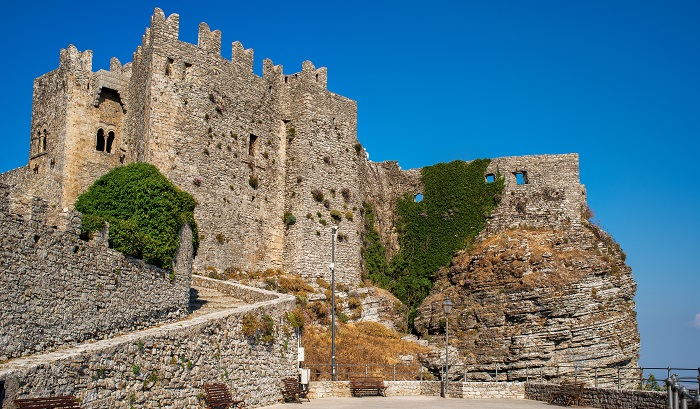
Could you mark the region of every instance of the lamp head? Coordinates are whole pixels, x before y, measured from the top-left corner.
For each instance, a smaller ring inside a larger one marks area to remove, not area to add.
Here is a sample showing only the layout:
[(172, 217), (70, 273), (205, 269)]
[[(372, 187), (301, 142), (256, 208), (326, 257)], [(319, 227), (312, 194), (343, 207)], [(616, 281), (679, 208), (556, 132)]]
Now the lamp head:
[(448, 315), (451, 313), (453, 305), (452, 301), (448, 298), (446, 298), (443, 303), (443, 309), (445, 314)]

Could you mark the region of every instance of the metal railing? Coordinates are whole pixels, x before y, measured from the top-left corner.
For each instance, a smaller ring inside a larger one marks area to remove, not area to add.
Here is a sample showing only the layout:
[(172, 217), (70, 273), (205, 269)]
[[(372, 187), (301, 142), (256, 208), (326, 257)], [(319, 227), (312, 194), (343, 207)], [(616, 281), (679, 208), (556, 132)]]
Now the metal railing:
[[(421, 364), (396, 364), (392, 365), (384, 364), (336, 364), (336, 379), (339, 381), (346, 381), (353, 377), (366, 376), (374, 376), (383, 378), (385, 380), (401, 381), (414, 380), (437, 380), (432, 373), (425, 371), (421, 371)], [(310, 381), (324, 381), (331, 380), (332, 368), (331, 364), (313, 364), (302, 366), (310, 371)]]
[[(668, 409), (677, 409), (700, 408), (700, 388), (694, 389), (688, 389), (684, 384), (684, 380), (676, 375), (674, 374), (665, 380), (667, 390), (668, 404)], [(698, 370), (699, 374), (697, 379), (700, 386), (700, 367)]]
[[(459, 382), (503, 382), (507, 381), (520, 382), (560, 383), (566, 381), (582, 382), (592, 387), (634, 390), (650, 390), (663, 391), (668, 388), (663, 383), (675, 374), (676, 382), (690, 391), (700, 389), (700, 368), (644, 367), (589, 366), (575, 363), (561, 363), (544, 366), (506, 369), (498, 365), (483, 367), (456, 365), (449, 365), (449, 380)], [(405, 363), (392, 365), (371, 363), (364, 364), (336, 364), (337, 380), (347, 380), (354, 376), (377, 376), (387, 380), (411, 380), (428, 381), (444, 379), (444, 365), (437, 374), (428, 371), (418, 363)], [(303, 366), (311, 371), (311, 381), (331, 380), (331, 364), (314, 364)]]

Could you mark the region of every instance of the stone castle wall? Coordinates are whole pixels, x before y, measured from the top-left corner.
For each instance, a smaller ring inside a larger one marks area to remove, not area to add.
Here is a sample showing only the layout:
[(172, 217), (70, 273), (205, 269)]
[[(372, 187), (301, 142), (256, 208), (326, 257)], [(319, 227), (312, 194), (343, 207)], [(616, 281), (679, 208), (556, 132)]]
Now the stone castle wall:
[[(245, 407), (257, 407), (273, 404), (281, 400), (281, 379), (295, 375), (297, 370), (296, 339), (285, 314), (294, 307), (294, 297), (227, 283), (208, 283), (223, 291), (229, 286), (232, 294), (248, 293), (261, 300), (252, 305), (223, 310), (194, 318), (157, 327), (52, 353), (17, 359), (0, 365), (0, 381), (4, 381), (6, 396), (2, 408), (10, 409), (12, 400), (20, 398), (65, 395), (77, 395), (82, 408), (89, 409), (141, 407), (154, 408), (194, 409), (204, 407), (202, 384), (222, 381), (228, 386), (234, 398), (244, 400)], [(274, 324), (274, 336), (271, 342), (265, 343), (243, 334), (243, 319), (248, 313), (261, 320), (264, 314), (272, 317)], [(201, 277), (200, 281), (212, 281)]]
[[(181, 245), (175, 259), (174, 275), (172, 279), (166, 271), (126, 257), (106, 247), (105, 239), (86, 242), (78, 237), (80, 230), (80, 214), (70, 213), (69, 230), (64, 231), (45, 225), (46, 202), (36, 199), (31, 208), (31, 219), (26, 220), (21, 216), (0, 211), (0, 229), (3, 233), (0, 244), (0, 311), (0, 361), (55, 348), (62, 345), (72, 345), (166, 322), (185, 316), (187, 312), (192, 257), (191, 232), (188, 226), (181, 234)], [(1, 197), (8, 189), (0, 189)]]
[(505, 229), (518, 226), (541, 227), (563, 230), (580, 227), (583, 213), (586, 209), (586, 195), (585, 186), (580, 183), (578, 154), (564, 154), (562, 155), (543, 155), (497, 158), (492, 160), (487, 169), (487, 175), (504, 178), (504, 188), (500, 203), (492, 213), (481, 236), (488, 236)]

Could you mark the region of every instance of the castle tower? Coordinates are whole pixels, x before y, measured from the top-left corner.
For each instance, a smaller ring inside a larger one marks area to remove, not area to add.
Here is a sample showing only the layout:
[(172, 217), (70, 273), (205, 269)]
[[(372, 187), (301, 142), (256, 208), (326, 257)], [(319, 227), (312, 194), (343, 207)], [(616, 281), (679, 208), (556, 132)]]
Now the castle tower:
[(115, 59), (112, 64), (116, 71), (92, 73), (92, 51), (79, 52), (73, 45), (61, 51), (59, 68), (36, 79), (34, 85), (29, 164), (26, 173), (26, 192), (32, 195), (46, 198), (49, 202), (49, 221), (57, 225), (63, 224), (59, 215), (63, 209), (72, 208), (76, 197), (107, 171), (124, 161), (126, 149), (122, 142), (124, 109), (123, 86), (125, 82), (120, 64)]

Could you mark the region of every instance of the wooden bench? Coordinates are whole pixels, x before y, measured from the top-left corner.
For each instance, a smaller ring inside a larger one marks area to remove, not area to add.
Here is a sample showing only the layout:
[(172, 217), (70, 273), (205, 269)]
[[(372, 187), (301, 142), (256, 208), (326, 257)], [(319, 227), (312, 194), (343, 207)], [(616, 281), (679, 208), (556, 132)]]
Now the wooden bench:
[(206, 400), (208, 409), (226, 409), (240, 405), (244, 401), (240, 400), (236, 400), (232, 399), (231, 393), (226, 385), (222, 383), (213, 383), (211, 384), (205, 384), (203, 388), (206, 394)]
[(350, 379), (351, 392), (353, 396), (358, 396), (362, 397), (365, 393), (376, 393), (376, 395), (386, 396), (385, 391), (386, 387), (382, 378), (378, 377), (354, 377)]
[(557, 387), (557, 388), (551, 395), (548, 403), (553, 404), (561, 404), (565, 406), (575, 405), (576, 406), (581, 406), (583, 401), (583, 391), (585, 384), (582, 382), (572, 382), (566, 381)]
[(78, 401), (75, 396), (58, 396), (56, 397), (30, 398), (22, 399), (18, 399), (13, 402), (18, 409), (52, 409), (56, 408), (65, 409), (80, 409)]
[(310, 403), (310, 400), (307, 396), (306, 391), (299, 387), (299, 383), (297, 379), (293, 377), (283, 378), (284, 388), (283, 393), (285, 402), (295, 402), (302, 403), (301, 398), (307, 399)]

